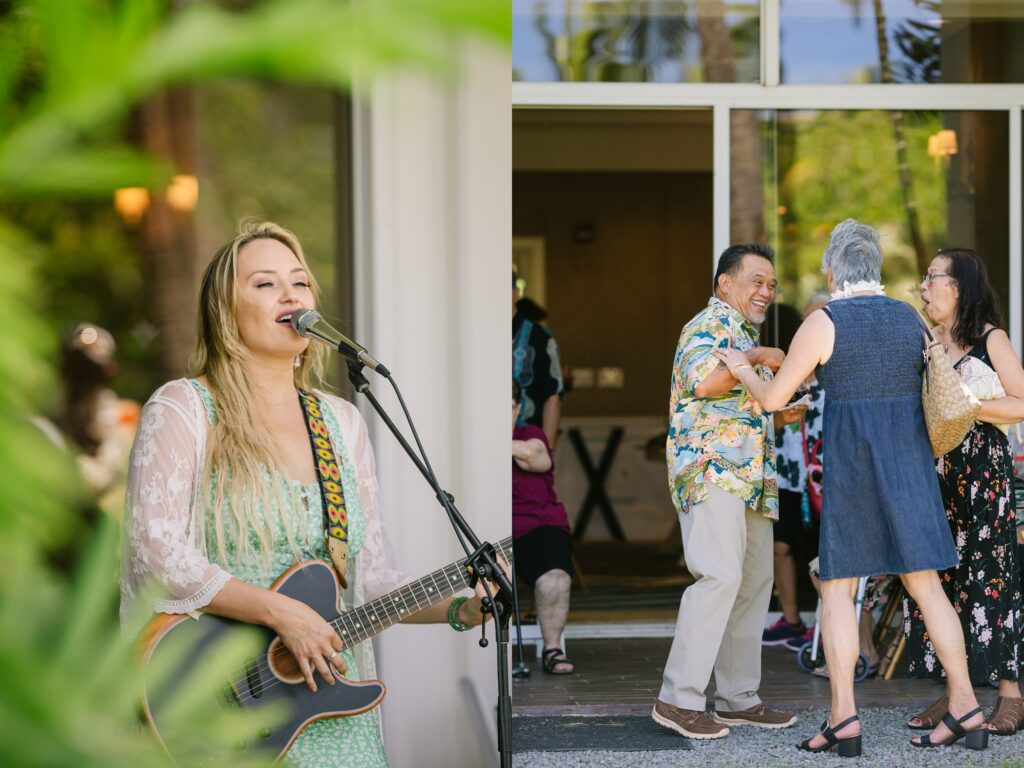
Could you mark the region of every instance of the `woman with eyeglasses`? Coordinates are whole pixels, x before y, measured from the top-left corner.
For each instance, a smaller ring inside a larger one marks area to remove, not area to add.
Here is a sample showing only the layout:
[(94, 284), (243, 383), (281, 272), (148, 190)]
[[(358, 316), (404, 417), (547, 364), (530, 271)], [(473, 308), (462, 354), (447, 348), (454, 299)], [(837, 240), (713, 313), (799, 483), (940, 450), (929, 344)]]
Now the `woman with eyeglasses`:
[[(998, 425), (1020, 421), (1024, 414), (1024, 371), (1011, 345), (983, 262), (974, 251), (960, 248), (941, 249), (931, 263), (921, 285), (925, 314), (936, 324), (932, 333), (945, 347), (948, 358), (984, 405), (977, 421), (959, 445), (936, 461), (942, 497), (960, 559), (959, 564), (940, 573), (943, 586), (960, 617), (967, 646), (968, 665), (972, 684), (999, 686), (997, 705), (985, 724), (996, 735), (1011, 735), (1024, 724), (1024, 708), (1018, 683), (1024, 658), (1021, 583), (1017, 557), (1018, 529), (1014, 511), (1012, 455), (1006, 434)], [(946, 679), (914, 600), (906, 599), (904, 606), (908, 630), (909, 675), (916, 678)], [(907, 724), (914, 729), (931, 728), (941, 719), (949, 704), (945, 696)]]

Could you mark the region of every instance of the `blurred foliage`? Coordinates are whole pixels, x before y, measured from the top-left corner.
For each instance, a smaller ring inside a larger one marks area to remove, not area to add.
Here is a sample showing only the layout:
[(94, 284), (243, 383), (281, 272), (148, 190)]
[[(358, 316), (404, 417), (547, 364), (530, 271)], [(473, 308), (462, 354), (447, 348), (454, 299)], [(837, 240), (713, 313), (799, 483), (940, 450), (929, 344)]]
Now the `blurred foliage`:
[[(159, 0), (27, 0), (0, 4), (0, 273), (4, 274), (0, 296), (0, 486), (0, 688), (0, 753), (4, 766), (144, 767), (168, 762), (151, 738), (137, 727), (135, 715), (141, 684), (132, 662), (132, 640), (120, 636), (116, 621), (118, 529), (106, 521), (91, 540), (75, 522), (82, 501), (74, 463), (29, 417), (54, 404), (56, 385), (52, 362), (60, 326), (86, 318), (108, 325), (141, 322), (137, 299), (141, 278), (131, 239), (114, 218), (108, 200), (117, 186), (162, 185), (172, 169), (125, 143), (124, 120), (134, 105), (164, 88), (237, 75), (338, 89), (392, 69), (409, 67), (438, 74), (455, 74), (458, 38), (470, 36), (508, 42), (511, 10), (506, 2), (399, 0), (343, 3), (336, 0), (276, 0), (233, 11), (205, 3), (191, 3), (173, 13)], [(181, 704), (182, 728), (230, 745), (252, 728), (222, 709), (198, 681)], [(80, 554), (74, 577), (66, 577), (49, 565), (48, 554), (62, 545)], [(145, 332), (120, 344), (139, 344), (132, 357), (141, 368), (146, 362)], [(242, 636), (220, 652), (230, 655), (248, 640)], [(228, 752), (222, 763), (240, 764), (241, 756)]]
[[(47, 244), (32, 259), (38, 284), (46, 287), (33, 300), (33, 309), (51, 330), (62, 335), (81, 321), (97, 323), (113, 332), (117, 341), (120, 370), (114, 387), (121, 396), (144, 402), (158, 384), (154, 337), (156, 332), (148, 317), (146, 304), (140, 300), (143, 294), (143, 273), (132, 236), (107, 200), (78, 200), (73, 202), (37, 198), (29, 202), (0, 205), (0, 216), (15, 222), (37, 242)], [(60, 406), (59, 391), (54, 387), (41, 405), (47, 414), (55, 414)]]
[[(766, 147), (777, 138), (777, 165), (764, 174), (765, 219), (777, 230), (769, 234), (779, 251), (780, 300), (798, 308), (816, 291), (825, 290), (825, 279), (820, 271), (821, 257), (834, 225), (851, 215), (875, 227), (882, 235), (884, 248), (883, 281), (890, 296), (914, 302), (914, 290), (920, 279), (913, 249), (906, 230), (905, 212), (896, 162), (896, 146), (890, 114), (877, 110), (786, 113), (787, 119), (774, 125), (771, 118), (762, 122)], [(922, 236), (933, 252), (946, 243), (948, 219), (946, 166), (927, 155), (928, 136), (944, 128), (941, 115), (931, 112), (907, 112), (904, 126)], [(775, 164), (775, 159), (769, 152), (765, 161)]]
[(298, 236), (324, 293), (322, 304), (326, 316), (334, 305), (336, 266), (333, 258), (335, 249), (336, 189), (339, 171), (335, 156), (335, 98), (327, 89), (270, 84), (248, 80), (233, 79), (206, 84), (194, 90), (198, 169), (205, 184), (197, 213), (201, 230), (231, 233), (243, 216), (256, 216), (283, 223)]
[[(111, 212), (111, 189), (136, 184), (160, 189), (171, 171), (162, 160), (150, 158), (125, 143), (125, 118), (142, 97), (174, 84), (196, 84), (196, 137), (208, 147), (200, 216), (226, 237), (242, 215), (263, 216), (287, 223), (303, 240), (326, 290), (325, 307), (331, 307), (334, 284), (333, 243), (327, 223), (334, 220), (334, 177), (331, 91), (351, 85), (354, 73), (366, 84), (374, 74), (403, 65), (436, 73), (455, 73), (455, 36), (471, 34), (505, 42), (511, 35), (508, 3), (476, 3), (471, 0), (389, 0), (346, 4), (328, 0), (210, 5), (192, 2), (167, 19), (164, 2), (153, 0), (40, 0), (0, 5), (0, 215), (49, 245), (38, 276), (47, 289), (36, 308), (56, 333), (84, 319), (108, 327), (117, 339), (122, 370), (114, 386), (125, 397), (144, 401), (161, 380), (155, 341), (158, 331), (142, 298), (143, 273), (135, 235)], [(288, 142), (270, 140), (271, 133), (288, 136)], [(47, 411), (53, 413), (57, 402), (52, 396)]]
[[(4, 765), (14, 768), (41, 766), (166, 766), (169, 762), (153, 738), (143, 732), (133, 716), (139, 703), (140, 677), (136, 675), (134, 639), (122, 634), (112, 617), (117, 603), (116, 565), (119, 540), (118, 524), (108, 516), (93, 536), (85, 540), (74, 580), (59, 579), (26, 548), (14, 551), (14, 560), (7, 560), (7, 578), (0, 593), (0, 620), (5, 630), (0, 635), (0, 745)], [(268, 766), (268, 758), (237, 751), (232, 745), (255, 739), (266, 719), (263, 712), (253, 719), (224, 709), (217, 698), (218, 679), (195, 680), (166, 707), (167, 720), (160, 720), (163, 732), (188, 734), (197, 742), (177, 742), (179, 765), (193, 765), (202, 756), (210, 766)], [(253, 652), (252, 638), (243, 633), (227, 639), (216, 649), (210, 664), (228, 668), (231, 659), (244, 658)], [(175, 673), (176, 660), (148, 669), (147, 678), (155, 681)]]

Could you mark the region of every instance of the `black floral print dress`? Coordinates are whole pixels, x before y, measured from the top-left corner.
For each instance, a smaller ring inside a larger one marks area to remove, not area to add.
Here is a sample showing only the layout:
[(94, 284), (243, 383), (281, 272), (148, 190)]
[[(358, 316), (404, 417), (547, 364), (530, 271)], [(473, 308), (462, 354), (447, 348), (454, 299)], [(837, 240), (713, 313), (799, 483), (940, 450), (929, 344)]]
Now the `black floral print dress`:
[[(973, 426), (961, 444), (936, 462), (942, 496), (960, 559), (959, 565), (939, 573), (942, 584), (961, 620), (965, 638), (970, 677), (973, 685), (997, 685), (1000, 679), (1019, 680), (1022, 653), (1021, 602), (1021, 576), (1017, 561), (1012, 455), (1007, 437), (997, 426), (978, 422)], [(910, 677), (941, 679), (945, 675), (930, 641), (919, 608), (911, 598), (904, 599), (904, 614)], [(991, 366), (986, 347), (987, 335), (960, 360), (972, 356)]]

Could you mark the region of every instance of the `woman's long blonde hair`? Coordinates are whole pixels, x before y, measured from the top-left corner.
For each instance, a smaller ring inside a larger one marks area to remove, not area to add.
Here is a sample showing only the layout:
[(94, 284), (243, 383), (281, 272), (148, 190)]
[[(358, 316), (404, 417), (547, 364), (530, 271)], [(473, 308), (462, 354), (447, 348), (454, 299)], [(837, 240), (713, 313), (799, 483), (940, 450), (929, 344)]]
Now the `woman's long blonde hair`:
[[(276, 442), (255, 404), (252, 364), (254, 357), (240, 336), (235, 313), (238, 252), (247, 244), (258, 239), (274, 239), (288, 247), (306, 272), (315, 303), (319, 303), (319, 287), (309, 270), (301, 245), (292, 232), (268, 221), (242, 220), (238, 234), (218, 251), (204, 272), (199, 300), (198, 337), (191, 364), (194, 375), (205, 375), (214, 398), (216, 417), (207, 446), (202, 500), (212, 498), (212, 506), (203, 503), (204, 516), (198, 529), (204, 544), (211, 514), (220, 561), (227, 564), (226, 533), (238, 543), (238, 554), (243, 564), (269, 566), (270, 554), (276, 542), (273, 510), (283, 510), (285, 502), (298, 503), (297, 499), (284, 498), (272, 447)], [(308, 391), (322, 386), (325, 367), (325, 347), (311, 343), (298, 359), (294, 374), (295, 387)], [(297, 558), (300, 552), (299, 540), (306, 542), (305, 525), (297, 529), (290, 515), (280, 514), (289, 544)], [(289, 484), (284, 494), (293, 493)]]

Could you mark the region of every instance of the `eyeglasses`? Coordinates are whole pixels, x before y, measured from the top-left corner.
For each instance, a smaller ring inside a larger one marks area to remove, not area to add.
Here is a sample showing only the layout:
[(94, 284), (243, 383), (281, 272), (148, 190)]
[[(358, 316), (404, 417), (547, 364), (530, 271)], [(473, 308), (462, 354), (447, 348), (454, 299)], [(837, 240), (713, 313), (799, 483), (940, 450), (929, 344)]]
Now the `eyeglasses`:
[(936, 279), (944, 277), (955, 278), (952, 274), (946, 273), (929, 273), (921, 277), (923, 279), (920, 281), (926, 285), (930, 285)]

